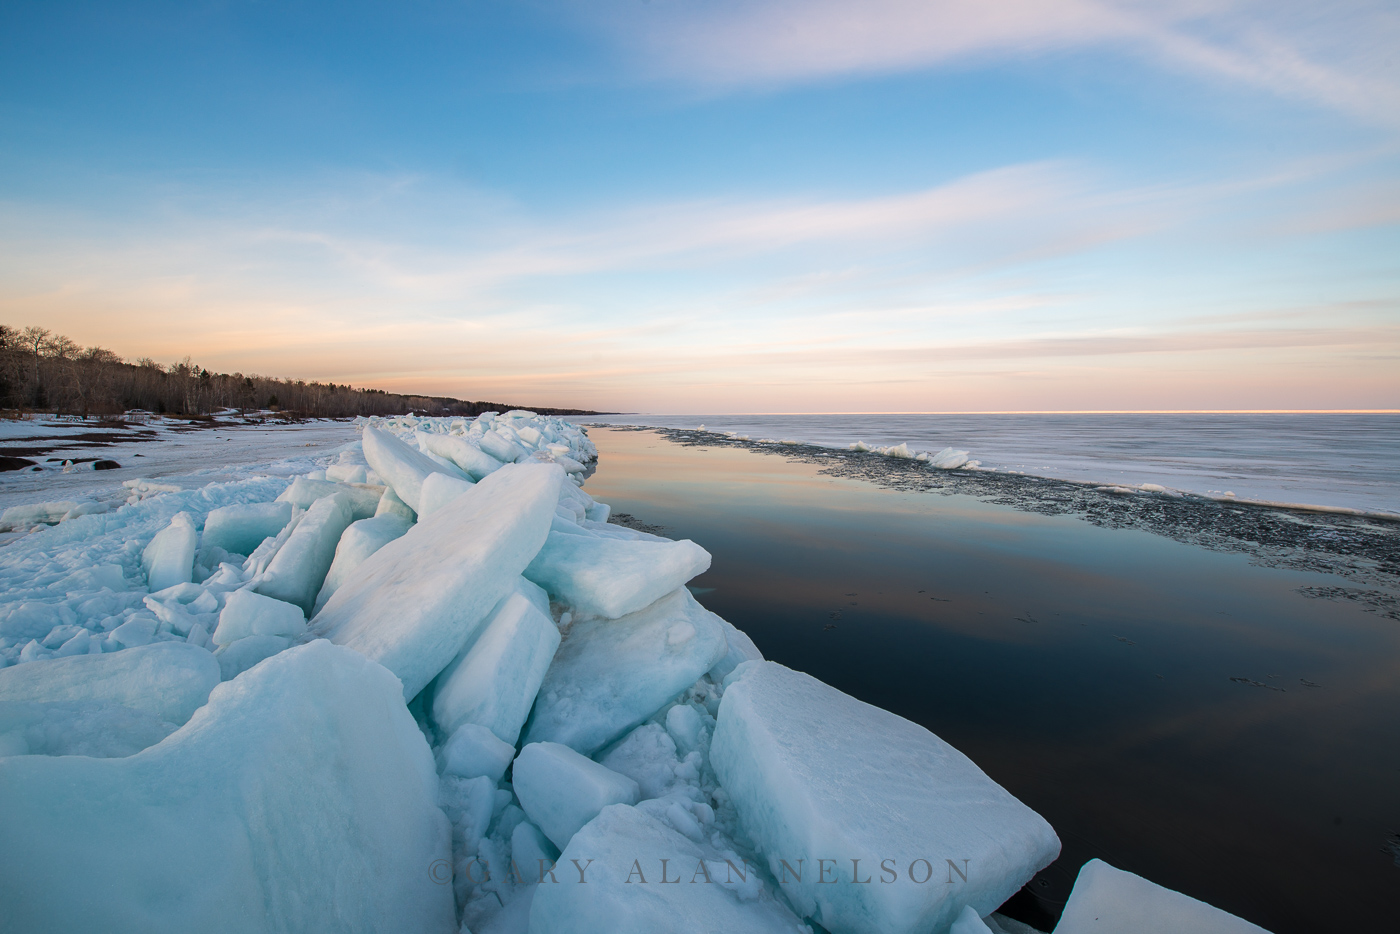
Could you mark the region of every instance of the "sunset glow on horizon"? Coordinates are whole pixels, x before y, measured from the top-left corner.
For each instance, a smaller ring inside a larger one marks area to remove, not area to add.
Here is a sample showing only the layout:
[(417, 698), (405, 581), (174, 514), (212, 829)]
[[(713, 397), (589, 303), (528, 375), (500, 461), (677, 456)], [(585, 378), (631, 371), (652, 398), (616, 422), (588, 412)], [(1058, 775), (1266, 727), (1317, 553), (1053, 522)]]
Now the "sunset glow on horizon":
[(1400, 85), (1400, 15), (1386, 3), (1119, 3), (1102, 0), (970, 2), (609, 2), (603, 3), (222, 4), (11, 5), (0, 17), (0, 324), (41, 326), (124, 355), (237, 371), (463, 398), (634, 412), (1400, 411)]

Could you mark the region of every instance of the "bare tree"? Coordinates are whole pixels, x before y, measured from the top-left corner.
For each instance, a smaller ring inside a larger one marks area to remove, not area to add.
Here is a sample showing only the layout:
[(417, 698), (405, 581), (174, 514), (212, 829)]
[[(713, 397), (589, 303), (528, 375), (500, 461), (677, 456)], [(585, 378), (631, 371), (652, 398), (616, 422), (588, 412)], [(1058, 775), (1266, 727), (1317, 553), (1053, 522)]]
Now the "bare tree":
[[(80, 348), (73, 340), (40, 327), (14, 328), (0, 324), (0, 406), (77, 413), (84, 416), (139, 410), (197, 416), (220, 410), (238, 409), (244, 412), (276, 404), (283, 417), (341, 417), (357, 415), (388, 415), (409, 413), (475, 415), (488, 410), (501, 411), (519, 406), (487, 402), (468, 402), (444, 397), (408, 396), (326, 382), (283, 379), (252, 374), (217, 374), (195, 364), (189, 356), (167, 367), (146, 356), (128, 364), (112, 351), (99, 347)], [(535, 408), (543, 414), (595, 414), (578, 410)]]
[(32, 355), (33, 376), (31, 385), (33, 398), (29, 400), (36, 408), (42, 407), (45, 401), (41, 367), (43, 349), (51, 334), (49, 329), (36, 326), (27, 326), (20, 332), (19, 339), (21, 346)]

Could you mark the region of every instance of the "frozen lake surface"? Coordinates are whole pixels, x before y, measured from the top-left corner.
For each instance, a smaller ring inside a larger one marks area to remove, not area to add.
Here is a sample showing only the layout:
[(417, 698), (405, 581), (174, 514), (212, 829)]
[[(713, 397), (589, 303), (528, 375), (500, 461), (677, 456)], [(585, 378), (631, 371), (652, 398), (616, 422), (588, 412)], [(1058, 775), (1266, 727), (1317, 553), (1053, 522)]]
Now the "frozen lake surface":
[[(58, 500), (93, 500), (119, 506), (131, 493), (122, 483), (142, 478), (182, 489), (194, 489), (211, 482), (227, 482), (257, 476), (289, 477), (315, 467), (314, 460), (359, 437), (356, 426), (348, 421), (317, 420), (291, 423), (244, 424), (240, 419), (211, 420), (159, 419), (116, 426), (73, 418), (36, 417), (32, 419), (0, 421), (0, 455), (23, 458), (38, 467), (0, 471), (0, 511), (12, 506)], [(90, 468), (96, 459), (115, 461), (120, 467), (98, 471)], [(1, 544), (14, 533), (0, 533)], [(77, 462), (65, 471), (64, 461)]]
[(724, 442), (697, 433), (593, 429), (601, 459), (585, 490), (667, 535), (699, 541), (714, 555), (711, 570), (691, 583), (701, 602), (749, 634), (766, 656), (925, 726), (964, 752), (1057, 828), (1064, 854), (1017, 897), (1022, 919), (1049, 930), (1081, 863), (1094, 856), (1231, 911), (1276, 933), (1391, 929), (1400, 881), (1400, 801), (1393, 792), (1400, 769), (1398, 525), (1351, 516), (1279, 511), (1180, 498), (1113, 495), (1026, 477), (933, 470), (911, 460)]
[(1136, 485), (1151, 483), (1186, 492), (1215, 495), (1231, 492), (1241, 499), (1400, 514), (1400, 415), (1348, 414), (1174, 415), (709, 415), (624, 415), (593, 418), (595, 422), (693, 429), (702, 424), (712, 431), (733, 432), (754, 439), (794, 440), (841, 449), (857, 441), (883, 446), (907, 443), (915, 450), (967, 449), (984, 467), (1089, 483)]

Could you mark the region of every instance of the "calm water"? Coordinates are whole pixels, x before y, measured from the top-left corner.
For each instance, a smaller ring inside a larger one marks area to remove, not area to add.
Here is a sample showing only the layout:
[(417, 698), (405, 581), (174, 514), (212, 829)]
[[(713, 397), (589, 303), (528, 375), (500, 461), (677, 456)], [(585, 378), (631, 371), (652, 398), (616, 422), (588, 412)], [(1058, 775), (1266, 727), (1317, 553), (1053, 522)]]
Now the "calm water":
[(880, 447), (908, 442), (914, 450), (966, 449), (986, 467), (1083, 482), (1135, 485), (1152, 483), (1199, 494), (1233, 493), (1245, 499), (1336, 507), (1400, 514), (1400, 415), (1379, 414), (1227, 415), (740, 415), (612, 416), (599, 421), (692, 429), (703, 423), (711, 431), (731, 431), (754, 438), (790, 439), (843, 448), (858, 439)]
[[(1063, 856), (1014, 900), (1010, 913), (1049, 929), (1081, 864), (1094, 856), (1229, 910), (1280, 934), (1326, 930), (1394, 930), (1400, 878), (1400, 612), (1396, 612), (1394, 565), (1368, 559), (1365, 581), (1302, 569), (1280, 545), (1252, 553), (1211, 550), (1142, 528), (1104, 527), (1071, 515), (1045, 515), (969, 493), (903, 492), (873, 482), (823, 474), (819, 455), (802, 460), (731, 446), (682, 446), (655, 433), (593, 428), (601, 463), (585, 489), (614, 508), (705, 546), (714, 556), (712, 569), (693, 583), (702, 602), (750, 634), (765, 655), (924, 725), (971, 756), (987, 773), (1051, 821), (1064, 844)], [(1347, 527), (1327, 526), (1300, 532), (1349, 541)], [(1348, 590), (1370, 594), (1367, 600), (1329, 600), (1316, 595)], [(1367, 534), (1390, 535), (1382, 523)]]

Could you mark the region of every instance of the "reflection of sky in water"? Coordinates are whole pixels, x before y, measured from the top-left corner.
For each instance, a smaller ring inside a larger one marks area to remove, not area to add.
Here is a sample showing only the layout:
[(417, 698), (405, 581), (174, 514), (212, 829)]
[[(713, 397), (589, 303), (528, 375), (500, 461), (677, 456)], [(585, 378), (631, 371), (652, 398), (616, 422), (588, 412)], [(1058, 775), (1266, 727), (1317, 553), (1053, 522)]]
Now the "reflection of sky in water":
[(985, 466), (1071, 480), (1134, 485), (1149, 482), (1200, 493), (1230, 491), (1247, 498), (1400, 513), (1400, 414), (1183, 414), (883, 415), (766, 415), (598, 416), (596, 421), (692, 429), (703, 423), (712, 431), (733, 431), (753, 438), (794, 439), (840, 449), (857, 440), (880, 446), (908, 443), (914, 450), (966, 449)]
[(1214, 553), (1146, 532), (1103, 529), (1074, 518), (1048, 517), (984, 503), (969, 496), (895, 492), (818, 474), (815, 467), (741, 449), (680, 447), (651, 434), (592, 429), (603, 455), (585, 489), (606, 503), (703, 545), (715, 556), (712, 570), (694, 582), (705, 604), (749, 633), (766, 655), (925, 725), (961, 749), (1054, 823), (1066, 848), (1061, 861), (1044, 874), (1046, 904), (1062, 899), (1079, 865), (1093, 855), (1241, 914), (1279, 933), (1328, 929), (1343, 921), (1388, 930), (1400, 874), (1382, 845), (1400, 826), (1400, 717), (1399, 624), (1354, 606), (1300, 597), (1297, 587), (1338, 582), (1326, 575), (1252, 566), (1245, 555)]

